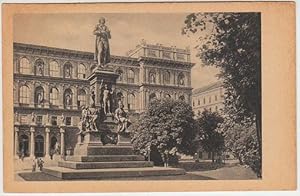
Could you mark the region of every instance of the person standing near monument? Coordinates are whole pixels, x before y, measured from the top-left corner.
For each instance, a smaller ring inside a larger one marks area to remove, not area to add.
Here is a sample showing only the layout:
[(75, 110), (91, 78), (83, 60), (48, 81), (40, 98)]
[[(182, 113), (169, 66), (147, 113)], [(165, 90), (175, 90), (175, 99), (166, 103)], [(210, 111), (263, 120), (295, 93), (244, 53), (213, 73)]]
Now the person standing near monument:
[(111, 39), (111, 36), (110, 31), (106, 25), (105, 24), (105, 18), (101, 17), (99, 20), (99, 22), (96, 26), (94, 32), (93, 32), (96, 37), (95, 50), (94, 59), (97, 63), (98, 67), (103, 67), (108, 63), (110, 62), (110, 56), (109, 39)]

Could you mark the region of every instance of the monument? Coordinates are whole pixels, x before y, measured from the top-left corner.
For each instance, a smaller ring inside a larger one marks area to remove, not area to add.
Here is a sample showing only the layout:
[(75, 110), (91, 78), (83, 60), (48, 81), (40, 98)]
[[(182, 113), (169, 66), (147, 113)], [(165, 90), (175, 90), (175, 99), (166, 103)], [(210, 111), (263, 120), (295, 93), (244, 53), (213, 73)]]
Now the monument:
[(100, 18), (99, 22), (96, 26), (94, 32), (96, 36), (96, 42), (94, 58), (95, 62), (91, 68), (92, 72), (88, 79), (90, 83), (90, 88), (91, 96), (90, 105), (82, 107), (82, 112), (77, 141), (74, 151), (74, 155), (70, 156), (66, 156), (64, 160), (58, 162), (58, 167), (54, 167), (44, 168), (43, 171), (48, 174), (64, 179), (96, 179), (101, 178), (124, 177), (153, 176), (158, 175), (178, 175), (186, 173), (183, 169), (173, 168), (153, 167), (153, 163), (145, 160), (143, 156), (134, 154), (134, 151), (130, 141), (130, 135), (128, 128), (131, 124), (123, 105), (122, 101), (116, 99), (115, 91), (116, 81), (119, 75), (115, 73), (113, 67), (110, 63), (110, 57), (109, 40), (111, 37), (109, 29), (105, 24), (105, 18)]

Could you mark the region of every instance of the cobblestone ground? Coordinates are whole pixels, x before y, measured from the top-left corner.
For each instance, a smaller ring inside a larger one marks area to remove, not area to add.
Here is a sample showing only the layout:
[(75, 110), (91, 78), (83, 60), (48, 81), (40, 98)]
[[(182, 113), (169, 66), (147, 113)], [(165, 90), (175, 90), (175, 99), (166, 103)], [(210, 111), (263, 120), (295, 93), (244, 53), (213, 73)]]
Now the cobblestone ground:
[[(243, 180), (258, 179), (254, 173), (251, 169), (244, 166), (239, 165), (236, 161), (229, 162), (224, 165), (220, 165), (212, 164), (208, 161), (205, 162), (195, 163), (192, 161), (188, 161), (179, 164), (179, 166), (185, 168), (187, 172), (185, 175), (171, 176), (160, 176), (146, 177), (132, 178), (128, 177), (124, 178), (98, 179), (96, 180)], [(45, 174), (39, 171), (35, 172), (31, 172), (30, 170), (25, 170), (16, 172), (15, 179), (18, 181), (61, 181), (61, 179)]]

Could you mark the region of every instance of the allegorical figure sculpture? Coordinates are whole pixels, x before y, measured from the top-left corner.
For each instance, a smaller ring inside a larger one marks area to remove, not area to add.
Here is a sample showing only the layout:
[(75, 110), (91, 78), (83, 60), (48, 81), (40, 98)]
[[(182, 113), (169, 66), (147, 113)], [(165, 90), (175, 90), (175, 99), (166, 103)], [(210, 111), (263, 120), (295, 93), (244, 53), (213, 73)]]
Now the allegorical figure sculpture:
[(109, 39), (111, 38), (110, 31), (106, 25), (105, 24), (105, 18), (101, 17), (99, 20), (99, 22), (96, 26), (94, 31), (94, 35), (96, 35), (95, 50), (94, 59), (97, 63), (98, 67), (103, 67), (108, 63), (110, 62), (110, 56)]
[(105, 84), (104, 87), (102, 94), (103, 94), (103, 106), (104, 112), (107, 116), (107, 114), (111, 114), (111, 101), (112, 97), (111, 99), (113, 92), (114, 91), (109, 89), (107, 84)]
[(118, 103), (118, 107), (115, 111), (115, 118), (118, 124), (118, 133), (122, 133), (126, 132), (127, 128), (131, 125), (131, 123), (127, 116), (127, 114), (124, 110), (124, 106), (122, 102), (123, 101), (119, 101)]

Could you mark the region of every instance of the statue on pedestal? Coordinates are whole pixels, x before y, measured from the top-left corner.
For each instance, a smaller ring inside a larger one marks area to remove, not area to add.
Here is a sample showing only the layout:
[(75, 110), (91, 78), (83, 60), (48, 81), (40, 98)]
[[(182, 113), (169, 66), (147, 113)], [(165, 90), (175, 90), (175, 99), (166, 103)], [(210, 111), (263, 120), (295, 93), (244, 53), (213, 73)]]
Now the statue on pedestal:
[(117, 132), (120, 133), (125, 133), (130, 125), (131, 125), (131, 123), (127, 116), (127, 114), (124, 109), (124, 105), (123, 105), (122, 101), (119, 101), (118, 103), (118, 107), (115, 111), (115, 118), (118, 124), (118, 128)]
[(107, 83), (106, 85), (105, 83), (104, 88), (102, 92), (103, 98), (102, 102), (103, 100), (103, 106), (104, 112), (107, 116), (107, 114), (111, 114), (111, 105), (113, 90), (111, 90), (109, 89)]
[(103, 67), (108, 63), (110, 62), (110, 55), (109, 40), (111, 37), (110, 31), (106, 25), (105, 24), (105, 18), (101, 17), (99, 20), (99, 22), (96, 26), (93, 33), (96, 35), (95, 50), (94, 59), (97, 63), (98, 67)]
[(33, 111), (31, 114), (31, 121), (32, 123), (36, 123), (36, 115)]

